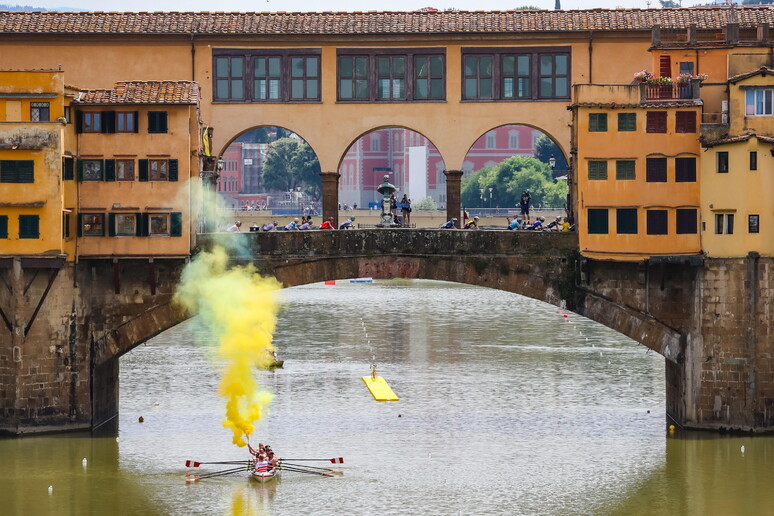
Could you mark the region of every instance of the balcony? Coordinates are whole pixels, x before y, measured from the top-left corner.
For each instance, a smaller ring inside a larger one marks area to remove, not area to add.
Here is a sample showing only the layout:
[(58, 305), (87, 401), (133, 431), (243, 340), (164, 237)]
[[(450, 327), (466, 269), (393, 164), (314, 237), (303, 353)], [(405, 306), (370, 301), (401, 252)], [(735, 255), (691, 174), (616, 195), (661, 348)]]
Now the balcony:
[(653, 84), (643, 83), (641, 86), (642, 90), (641, 97), (644, 102), (686, 100), (698, 99), (699, 86), (697, 81), (682, 83), (660, 84)]

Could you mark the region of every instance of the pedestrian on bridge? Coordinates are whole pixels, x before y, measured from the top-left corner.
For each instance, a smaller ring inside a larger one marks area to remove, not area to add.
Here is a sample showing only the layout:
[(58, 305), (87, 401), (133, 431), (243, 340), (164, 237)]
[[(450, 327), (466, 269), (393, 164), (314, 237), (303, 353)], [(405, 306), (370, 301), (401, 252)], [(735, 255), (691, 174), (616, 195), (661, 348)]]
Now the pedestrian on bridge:
[(227, 228), (228, 233), (229, 232), (241, 232), (241, 221), (237, 220), (233, 225)]

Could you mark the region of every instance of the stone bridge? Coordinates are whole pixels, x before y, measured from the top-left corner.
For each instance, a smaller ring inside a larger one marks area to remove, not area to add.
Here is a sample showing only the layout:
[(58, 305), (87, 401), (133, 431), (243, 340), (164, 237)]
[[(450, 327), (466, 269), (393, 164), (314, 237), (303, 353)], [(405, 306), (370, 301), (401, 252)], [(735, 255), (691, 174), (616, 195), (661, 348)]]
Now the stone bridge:
[[(369, 276), (443, 280), (504, 290), (565, 307), (622, 333), (666, 357), (667, 413), (678, 424), (697, 428), (771, 431), (773, 407), (771, 357), (759, 351), (772, 336), (767, 318), (753, 316), (769, 307), (771, 261), (752, 256), (744, 260), (661, 259), (640, 263), (590, 261), (579, 258), (576, 233), (548, 233), (422, 229), (379, 229), (369, 230), (213, 234), (199, 235), (197, 251), (218, 244), (227, 248), (235, 264), (252, 263), (262, 274), (274, 276), (287, 287), (329, 280)], [(187, 318), (170, 302), (184, 259), (81, 260), (78, 264), (65, 263), (61, 258), (15, 258), (0, 259), (0, 330), (0, 431), (18, 433), (97, 427), (117, 414), (118, 384), (118, 358), (141, 343)], [(720, 306), (716, 299), (736, 299), (739, 303)], [(721, 326), (716, 321), (721, 310), (725, 319)]]

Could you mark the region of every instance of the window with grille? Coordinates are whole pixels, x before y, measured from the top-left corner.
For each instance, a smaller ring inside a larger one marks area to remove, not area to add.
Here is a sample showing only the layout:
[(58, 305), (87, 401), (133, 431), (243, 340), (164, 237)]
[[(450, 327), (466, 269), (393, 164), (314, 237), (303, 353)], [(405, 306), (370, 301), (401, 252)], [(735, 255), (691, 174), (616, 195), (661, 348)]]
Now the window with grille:
[(622, 209), (616, 209), (616, 230), (617, 234), (637, 234), (638, 230), (637, 217), (637, 209), (629, 208), (624, 208)]
[(19, 223), (19, 239), (36, 239), (40, 237), (39, 230), (39, 215), (19, 215), (18, 219)]
[(0, 183), (34, 183), (34, 160), (0, 160)]
[(675, 158), (675, 182), (696, 182), (696, 158), (690, 157)]
[(589, 113), (589, 132), (607, 132), (607, 113)]
[(659, 111), (648, 111), (646, 114), (646, 133), (667, 133), (667, 112)]
[(608, 234), (608, 209), (587, 209), (588, 225), (588, 234)]
[(589, 180), (607, 180), (607, 161), (589, 161), (588, 164)]
[(676, 209), (676, 234), (696, 234), (698, 231), (698, 214), (697, 209)]
[(618, 119), (618, 132), (627, 132), (636, 131), (636, 113), (618, 113), (617, 117)]
[(30, 121), (39, 122), (50, 121), (50, 102), (30, 102)]
[(667, 158), (646, 158), (646, 182), (667, 182)]
[(647, 234), (652, 235), (664, 235), (668, 234), (668, 214), (667, 210), (648, 210), (646, 219), (647, 227)]
[(616, 160), (616, 180), (632, 180), (636, 179), (635, 170), (635, 160)]
[(696, 113), (695, 111), (678, 111), (676, 114), (676, 133), (696, 133), (697, 130)]

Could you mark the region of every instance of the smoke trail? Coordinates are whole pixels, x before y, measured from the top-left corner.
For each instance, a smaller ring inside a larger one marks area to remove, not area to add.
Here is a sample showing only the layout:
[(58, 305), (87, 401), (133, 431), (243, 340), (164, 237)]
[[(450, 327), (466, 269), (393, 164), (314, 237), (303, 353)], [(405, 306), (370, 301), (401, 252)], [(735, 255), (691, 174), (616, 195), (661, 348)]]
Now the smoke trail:
[(174, 301), (190, 313), (198, 313), (203, 321), (211, 330), (219, 345), (218, 353), (228, 362), (219, 386), (219, 394), (226, 398), (226, 418), (223, 422), (224, 427), (230, 428), (233, 434), (233, 443), (240, 447), (245, 446), (244, 436), (248, 436), (254, 431), (254, 423), (262, 417), (272, 397), (271, 393), (259, 390), (253, 375), (255, 366), (265, 366), (271, 359), (271, 352), (275, 349), (271, 342), (276, 323), (277, 304), (275, 295), (280, 286), (273, 278), (264, 278), (258, 275), (252, 266), (228, 268), (228, 255), (222, 247), (217, 246), (210, 252), (200, 252), (183, 270)]

